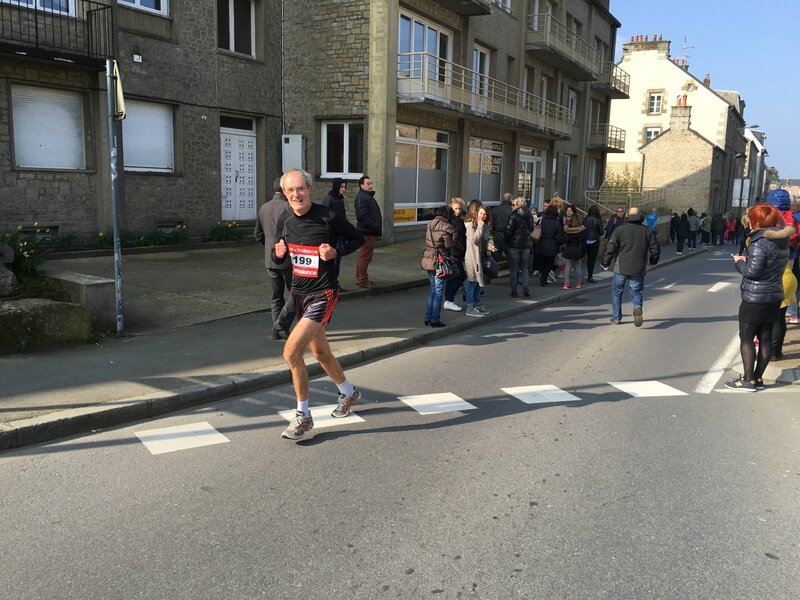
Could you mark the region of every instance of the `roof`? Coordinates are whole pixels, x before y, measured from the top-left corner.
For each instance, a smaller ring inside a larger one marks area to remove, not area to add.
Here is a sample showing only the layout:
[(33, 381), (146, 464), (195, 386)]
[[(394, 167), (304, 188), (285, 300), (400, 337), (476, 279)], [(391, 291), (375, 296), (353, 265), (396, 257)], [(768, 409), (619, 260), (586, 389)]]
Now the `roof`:
[(745, 128), (743, 136), (745, 140), (754, 144), (758, 152), (762, 152), (765, 151), (765, 147), (763, 145), (759, 140), (757, 136), (754, 135), (753, 131), (749, 128)]

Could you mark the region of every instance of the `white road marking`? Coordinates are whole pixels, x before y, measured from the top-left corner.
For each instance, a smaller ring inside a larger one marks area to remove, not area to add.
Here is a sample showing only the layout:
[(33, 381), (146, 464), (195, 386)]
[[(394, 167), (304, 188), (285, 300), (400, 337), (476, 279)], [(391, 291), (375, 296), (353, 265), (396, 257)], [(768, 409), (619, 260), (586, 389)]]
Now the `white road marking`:
[(680, 281), (675, 281), (677, 282), (674, 282), (665, 286), (663, 286), (659, 289), (663, 289), (665, 290), (670, 289), (678, 283)]
[(502, 391), (518, 399), (527, 404), (559, 403), (567, 402), (582, 401), (580, 398), (553, 385), (536, 385), (532, 386), (527, 386), (508, 388), (501, 388)]
[[(328, 404), (330, 405), (310, 406), (309, 409), (313, 417), (314, 423), (314, 429), (326, 428), (339, 425), (343, 425), (364, 422), (364, 419), (360, 417), (351, 410), (347, 417), (339, 418), (335, 418), (331, 416), (331, 412), (336, 408), (337, 404)], [(278, 414), (285, 420), (290, 421), (295, 417), (296, 409), (282, 410)]]
[(607, 383), (634, 397), (648, 397), (677, 396), (688, 395), (688, 394), (658, 381), (650, 380), (652, 381), (609, 382)]
[(204, 446), (225, 443), (230, 441), (227, 437), (220, 433), (207, 422), (201, 422), (171, 427), (135, 432), (134, 433), (153, 455), (155, 455)]
[(712, 366), (706, 373), (700, 381), (695, 389), (695, 393), (708, 394), (713, 390), (723, 373), (730, 365), (739, 353), (740, 345), (739, 337), (737, 333), (731, 340), (725, 349)]
[(467, 410), (476, 409), (475, 406), (465, 401), (453, 393), (439, 393), (437, 394), (429, 394), (399, 397), (398, 399), (421, 414), (424, 415)]
[(707, 292), (714, 293), (719, 291), (731, 285), (733, 285), (729, 282), (718, 282), (708, 289)]

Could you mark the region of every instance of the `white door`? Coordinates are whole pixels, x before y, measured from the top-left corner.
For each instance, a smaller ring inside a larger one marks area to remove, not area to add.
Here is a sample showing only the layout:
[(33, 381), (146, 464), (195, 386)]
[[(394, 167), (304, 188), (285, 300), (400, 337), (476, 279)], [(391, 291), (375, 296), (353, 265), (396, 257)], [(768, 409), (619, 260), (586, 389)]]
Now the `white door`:
[(239, 130), (221, 129), (221, 183), (222, 201), (221, 220), (250, 220), (256, 218), (256, 134)]

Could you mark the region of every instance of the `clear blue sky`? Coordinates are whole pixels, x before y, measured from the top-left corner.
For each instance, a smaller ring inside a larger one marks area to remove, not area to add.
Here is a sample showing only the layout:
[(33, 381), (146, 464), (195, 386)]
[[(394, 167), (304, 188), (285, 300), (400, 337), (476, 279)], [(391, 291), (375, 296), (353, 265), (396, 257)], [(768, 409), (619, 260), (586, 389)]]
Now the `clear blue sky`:
[(615, 57), (618, 63), (622, 54), (622, 43), (629, 41), (631, 36), (660, 34), (671, 41), (672, 58), (682, 57), (685, 37), (688, 47), (686, 53), (690, 72), (701, 80), (710, 73), (713, 89), (738, 91), (746, 103), (744, 116), (747, 124), (758, 124), (767, 136), (765, 145), (769, 153), (766, 164), (777, 168), (781, 178), (800, 178), (800, 0), (611, 0), (610, 11), (621, 23)]

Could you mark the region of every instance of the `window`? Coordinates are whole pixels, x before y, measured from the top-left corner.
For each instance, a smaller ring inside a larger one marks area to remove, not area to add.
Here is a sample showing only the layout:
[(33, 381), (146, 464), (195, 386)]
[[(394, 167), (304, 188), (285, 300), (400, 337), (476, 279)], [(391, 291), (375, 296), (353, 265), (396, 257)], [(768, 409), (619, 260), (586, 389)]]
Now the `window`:
[(517, 184), (516, 195), (524, 197), (531, 207), (541, 208), (544, 197), (544, 177), (543, 173), (544, 157), (544, 152), (539, 149), (534, 149), (526, 147), (520, 147), (520, 159), (517, 176)]
[(168, 0), (119, 0), (121, 5), (129, 5), (146, 11), (153, 12), (164, 15), (168, 15)]
[(648, 143), (657, 137), (661, 132), (661, 127), (646, 127), (645, 132), (644, 139), (645, 143)]
[(218, 40), (218, 47), (233, 52), (254, 56), (254, 21), (254, 3), (250, 0), (217, 0)]
[(131, 100), (126, 102), (127, 116), (123, 122), (124, 166), (126, 171), (170, 172), (174, 172), (173, 118), (172, 107), (168, 105)]
[(12, 85), (11, 90), (11, 99), (15, 166), (20, 167), (56, 169), (86, 169), (83, 96), (78, 92)]
[(362, 122), (322, 122), (321, 131), (322, 142), (321, 169), (323, 177), (339, 177), (351, 179), (355, 179), (363, 176), (364, 152), (364, 126)]
[(650, 93), (648, 101), (648, 114), (661, 114), (662, 110), (662, 93)]
[(567, 96), (567, 102), (566, 107), (570, 112), (572, 116), (573, 121), (577, 118), (578, 96), (578, 92), (569, 88)]
[(503, 143), (494, 141), (471, 137), (469, 155), (468, 198), (477, 198), (486, 203), (499, 203), (502, 192), (501, 188), (503, 164)]
[(511, 12), (511, 0), (492, 0), (492, 4), (493, 4), (504, 10), (508, 12)]
[(570, 202), (571, 200), (571, 193), (573, 181), (573, 166), (575, 162), (575, 157), (572, 155), (564, 154), (563, 167), (563, 184), (562, 188), (563, 192), (563, 200)]
[(480, 46), (476, 45), (473, 50), (472, 67), (473, 75), (471, 85), (471, 93), (487, 97), (489, 89), (489, 81), (490, 55), (489, 50)]
[(597, 53), (598, 60), (601, 66), (608, 61), (610, 47), (603, 40), (599, 38), (595, 38), (595, 49)]
[(70, 15), (76, 15), (76, 0), (1, 0), (2, 3), (9, 4), (26, 8), (34, 8), (42, 11)]
[(413, 223), (432, 219), (436, 208), (446, 202), (449, 152), (449, 133), (442, 131), (410, 125), (398, 124), (396, 128), (395, 181), (395, 203), (394, 220), (396, 224)]
[(594, 158), (588, 158), (587, 177), (587, 189), (595, 189), (597, 186), (598, 160)]
[(449, 62), (451, 55), (451, 47), (452, 33), (417, 16), (401, 12), (399, 22), (398, 55), (398, 76), (403, 77), (423, 78), (424, 54), (432, 55), (427, 64), (428, 71), (427, 77), (439, 81), (445, 81), (446, 70), (438, 59)]

